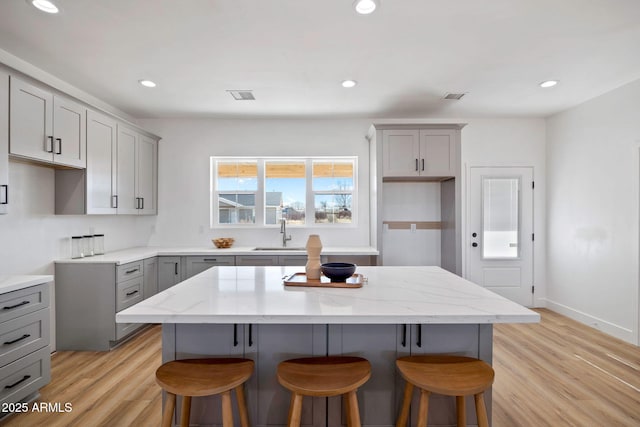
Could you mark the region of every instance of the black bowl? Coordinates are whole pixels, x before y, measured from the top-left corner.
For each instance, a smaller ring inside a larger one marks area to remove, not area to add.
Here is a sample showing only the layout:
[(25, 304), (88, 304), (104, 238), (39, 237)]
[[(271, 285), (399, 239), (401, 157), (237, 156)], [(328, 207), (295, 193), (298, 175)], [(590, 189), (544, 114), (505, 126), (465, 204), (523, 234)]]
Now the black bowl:
[(321, 270), (323, 274), (331, 280), (331, 282), (344, 282), (353, 275), (356, 269), (356, 265), (349, 263), (334, 262), (332, 263), (325, 263), (321, 265)]

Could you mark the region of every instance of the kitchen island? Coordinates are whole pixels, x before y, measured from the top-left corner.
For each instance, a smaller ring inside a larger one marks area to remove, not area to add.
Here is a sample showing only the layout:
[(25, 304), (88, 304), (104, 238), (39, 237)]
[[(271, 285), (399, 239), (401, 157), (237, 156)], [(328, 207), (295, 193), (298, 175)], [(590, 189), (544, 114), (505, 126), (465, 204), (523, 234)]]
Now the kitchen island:
[[(294, 357), (343, 354), (365, 356), (372, 364), (372, 378), (358, 391), (363, 426), (394, 426), (404, 384), (395, 369), (395, 358), (411, 354), (452, 353), (476, 357), (492, 363), (492, 323), (538, 322), (540, 315), (437, 267), (359, 267), (357, 271), (367, 279), (363, 287), (353, 289), (284, 287), (282, 277), (301, 271), (301, 267), (214, 267), (117, 314), (116, 322), (163, 323), (163, 361), (192, 357), (233, 356), (252, 358), (256, 363), (256, 371), (246, 386), (252, 426), (285, 426), (290, 395), (276, 381), (276, 366), (280, 361)], [(343, 425), (341, 400), (337, 398), (306, 399), (303, 409), (303, 425), (318, 427)], [(220, 425), (219, 404), (207, 402), (218, 398), (193, 399), (192, 422), (202, 425)], [(455, 425), (454, 399), (433, 396), (429, 420), (435, 425)], [(469, 426), (476, 421), (471, 403), (468, 412)], [(489, 412), (491, 407), (491, 393), (486, 393)]]

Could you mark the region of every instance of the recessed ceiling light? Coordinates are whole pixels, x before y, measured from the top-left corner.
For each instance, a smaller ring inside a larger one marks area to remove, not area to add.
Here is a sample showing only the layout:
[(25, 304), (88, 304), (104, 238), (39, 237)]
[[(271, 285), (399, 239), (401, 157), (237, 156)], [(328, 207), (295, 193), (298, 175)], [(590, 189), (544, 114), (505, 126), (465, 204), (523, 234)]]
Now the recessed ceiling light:
[(558, 81), (554, 80), (549, 80), (540, 83), (540, 87), (545, 88), (547, 88), (555, 86), (557, 83), (558, 85)]
[(28, 3), (40, 10), (47, 13), (54, 14), (55, 14), (59, 12), (59, 8), (51, 1), (47, 0), (27, 0), (27, 4)]
[(150, 88), (156, 87), (157, 86), (155, 82), (148, 80), (139, 80), (139, 83), (143, 86)]
[(379, 0), (355, 0), (354, 5), (355, 10), (360, 14), (370, 14), (376, 10)]
[(345, 80), (341, 83), (344, 88), (351, 88), (356, 86), (357, 84), (358, 83), (354, 80)]

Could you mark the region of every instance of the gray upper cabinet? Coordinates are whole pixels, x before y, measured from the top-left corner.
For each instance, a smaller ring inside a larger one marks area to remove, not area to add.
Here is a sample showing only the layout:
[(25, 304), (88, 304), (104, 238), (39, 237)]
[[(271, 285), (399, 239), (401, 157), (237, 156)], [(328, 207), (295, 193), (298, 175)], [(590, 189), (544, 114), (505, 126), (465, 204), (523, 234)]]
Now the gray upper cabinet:
[(9, 113), (8, 109), (9, 101), (9, 77), (7, 73), (0, 71), (0, 214), (4, 214), (8, 213), (9, 195), (8, 168), (9, 125)]
[(139, 133), (129, 127), (118, 124), (117, 150), (117, 213), (122, 214), (157, 214), (157, 141)]
[(117, 142), (117, 126), (116, 121), (103, 114), (88, 110), (87, 115), (87, 159), (86, 182), (86, 214), (113, 214), (117, 213), (115, 196), (116, 192)]
[(10, 154), (28, 159), (70, 167), (81, 168), (86, 168), (86, 110), (81, 104), (11, 76), (10, 81)]
[(383, 177), (409, 178), (414, 177), (441, 178), (456, 176), (456, 139), (457, 131), (452, 129), (385, 129), (382, 133), (382, 169)]

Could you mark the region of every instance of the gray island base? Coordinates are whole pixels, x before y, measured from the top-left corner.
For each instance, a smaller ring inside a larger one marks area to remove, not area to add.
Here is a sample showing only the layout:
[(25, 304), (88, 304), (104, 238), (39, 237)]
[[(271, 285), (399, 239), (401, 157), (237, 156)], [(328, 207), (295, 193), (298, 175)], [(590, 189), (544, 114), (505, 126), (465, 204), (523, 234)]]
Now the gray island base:
[[(415, 354), (447, 353), (477, 357), (492, 364), (492, 323), (539, 322), (538, 314), (437, 267), (362, 267), (357, 270), (369, 280), (361, 289), (290, 288), (282, 286), (282, 276), (297, 272), (301, 267), (214, 267), (118, 314), (117, 322), (162, 323), (163, 361), (196, 357), (227, 356), (247, 357), (255, 361), (255, 371), (245, 388), (252, 426), (286, 426), (290, 393), (277, 383), (276, 368), (280, 361), (297, 357), (331, 355), (355, 355), (367, 358), (372, 364), (372, 378), (357, 391), (363, 426), (394, 426), (401, 402), (404, 384), (395, 367), (397, 357)], [(346, 425), (340, 398), (305, 398), (303, 409), (303, 426), (330, 427)], [(219, 397), (207, 397), (192, 400), (191, 424), (206, 426), (221, 426)], [(429, 426), (456, 426), (454, 398), (435, 395), (431, 397)], [(469, 398), (467, 408), (468, 426), (476, 425), (473, 401)], [(491, 392), (484, 395), (491, 415)], [(412, 418), (414, 424), (417, 415), (414, 411)]]

